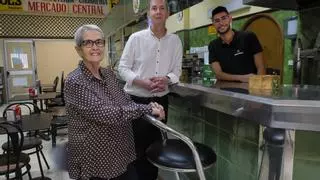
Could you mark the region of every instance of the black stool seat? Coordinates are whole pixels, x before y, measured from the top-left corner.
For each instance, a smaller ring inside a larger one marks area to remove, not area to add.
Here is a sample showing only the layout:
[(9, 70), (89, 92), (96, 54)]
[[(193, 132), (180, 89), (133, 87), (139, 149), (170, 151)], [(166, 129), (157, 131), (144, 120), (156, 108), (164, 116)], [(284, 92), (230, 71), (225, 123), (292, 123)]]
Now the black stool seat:
[[(28, 138), (24, 138), (23, 145), (21, 148), (22, 152), (24, 150), (26, 150), (32, 149), (38, 146), (42, 145), (42, 140), (38, 138), (32, 137)], [(3, 144), (2, 147), (3, 150), (8, 151), (8, 142), (7, 142)], [(10, 143), (10, 150), (12, 150), (12, 143)]]
[[(191, 149), (183, 141), (176, 139), (166, 139), (168, 140), (153, 143), (146, 151), (148, 159), (156, 165), (164, 167), (185, 170), (196, 171), (196, 167)], [(194, 142), (196, 148), (200, 157), (201, 162), (204, 168), (207, 168), (212, 165), (216, 162), (216, 155), (214, 151), (209, 147), (203, 144), (198, 143)]]

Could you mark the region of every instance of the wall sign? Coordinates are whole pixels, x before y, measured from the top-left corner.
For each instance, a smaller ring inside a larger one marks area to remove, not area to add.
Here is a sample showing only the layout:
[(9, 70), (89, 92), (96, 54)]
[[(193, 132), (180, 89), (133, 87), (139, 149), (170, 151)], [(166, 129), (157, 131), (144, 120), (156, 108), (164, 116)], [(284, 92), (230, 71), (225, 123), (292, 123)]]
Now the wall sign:
[(28, 14), (55, 15), (78, 16), (101, 17), (105, 17), (109, 11), (108, 4), (110, 0), (5, 0), (0, 2), (0, 12), (19, 12), (19, 13), (23, 12)]
[(132, 1), (133, 5), (133, 9), (134, 13), (138, 13), (139, 12), (140, 4), (140, 0), (134, 0)]
[(211, 26), (208, 26), (208, 35), (216, 35), (217, 33), (217, 31), (213, 25), (209, 25)]
[(111, 1), (110, 6), (111, 4), (111, 8), (112, 8), (118, 4), (119, 4), (120, 0), (109, 0)]

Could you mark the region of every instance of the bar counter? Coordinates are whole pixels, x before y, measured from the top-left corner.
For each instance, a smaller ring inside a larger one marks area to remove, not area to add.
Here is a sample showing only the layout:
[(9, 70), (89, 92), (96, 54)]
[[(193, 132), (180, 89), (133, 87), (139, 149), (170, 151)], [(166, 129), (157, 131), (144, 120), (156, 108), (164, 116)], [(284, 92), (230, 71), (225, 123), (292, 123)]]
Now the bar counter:
[(287, 129), (320, 131), (320, 87), (314, 86), (283, 85), (279, 90), (269, 91), (258, 90), (254, 92), (250, 92), (248, 89), (248, 83), (219, 82), (211, 87), (205, 87), (201, 85), (193, 84), (179, 84), (172, 87), (170, 91), (183, 97), (196, 100), (199, 105), (237, 117), (255, 121), (260, 124), (267, 127)]
[[(248, 91), (248, 83), (217, 82), (211, 87), (206, 87), (199, 84), (192, 84), (182, 83), (171, 86), (169, 100), (168, 125), (194, 140), (208, 145), (216, 151), (218, 157), (216, 166), (206, 171), (207, 180), (258, 180), (270, 179), (277, 180), (298, 180), (302, 179), (319, 180), (320, 174), (320, 87), (314, 86), (306, 86), (284, 85), (276, 91)], [(185, 174), (190, 179), (198, 179), (192, 174)]]

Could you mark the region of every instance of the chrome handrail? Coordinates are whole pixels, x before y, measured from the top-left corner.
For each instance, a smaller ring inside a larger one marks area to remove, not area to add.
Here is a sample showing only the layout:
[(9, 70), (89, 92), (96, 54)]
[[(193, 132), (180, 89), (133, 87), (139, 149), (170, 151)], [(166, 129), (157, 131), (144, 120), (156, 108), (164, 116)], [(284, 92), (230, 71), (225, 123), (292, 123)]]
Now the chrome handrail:
[(145, 119), (152, 124), (157, 127), (164, 131), (169, 133), (174, 136), (180, 139), (186, 143), (192, 151), (193, 155), (196, 165), (196, 169), (198, 173), (200, 180), (206, 180), (204, 173), (202, 164), (198, 153), (196, 149), (196, 148), (191, 140), (191, 139), (180, 133), (169, 127), (165, 124), (159, 120), (158, 120), (154, 117), (149, 115), (145, 115)]

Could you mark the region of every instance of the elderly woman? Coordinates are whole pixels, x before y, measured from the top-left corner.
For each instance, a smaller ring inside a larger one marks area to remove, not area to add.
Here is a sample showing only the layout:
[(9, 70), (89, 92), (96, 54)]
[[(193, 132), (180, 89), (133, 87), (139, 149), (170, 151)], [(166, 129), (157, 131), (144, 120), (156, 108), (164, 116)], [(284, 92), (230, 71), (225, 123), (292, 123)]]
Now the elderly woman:
[(69, 134), (68, 153), (68, 168), (70, 177), (76, 179), (97, 179), (130, 180), (134, 179), (134, 168), (130, 163), (135, 160), (135, 155), (133, 135), (131, 121), (138, 118), (146, 113), (155, 115), (162, 119), (164, 118), (164, 112), (162, 106), (155, 103), (150, 103), (149, 105), (137, 104), (133, 102), (127, 94), (121, 89), (114, 73), (109, 69), (100, 67), (100, 63), (104, 57), (105, 45), (104, 35), (101, 29), (95, 25), (84, 25), (75, 32), (76, 51), (83, 59), (79, 64), (78, 68), (71, 72), (66, 79), (65, 86), (65, 97), (67, 114), (69, 118), (68, 130)]

